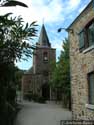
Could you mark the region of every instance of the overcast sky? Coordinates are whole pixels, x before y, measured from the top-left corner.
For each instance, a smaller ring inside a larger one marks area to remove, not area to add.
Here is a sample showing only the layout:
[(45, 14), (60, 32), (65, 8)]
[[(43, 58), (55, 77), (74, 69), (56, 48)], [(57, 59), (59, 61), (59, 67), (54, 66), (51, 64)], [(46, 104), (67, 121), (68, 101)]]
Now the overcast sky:
[[(43, 19), (49, 39), (52, 45), (52, 47), (56, 48), (56, 52), (57, 56), (56, 55), (57, 59), (59, 55), (62, 48), (62, 41), (63, 41), (66, 36), (67, 38), (67, 33), (64, 31), (60, 32), (62, 33), (57, 33), (57, 29), (61, 27), (66, 28), (72, 23), (72, 22), (87, 5), (91, 0), (18, 0), (26, 3), (29, 7), (30, 8), (25, 8), (17, 6), (18, 7), (10, 7), (5, 8), (0, 7), (0, 15), (9, 12), (13, 12), (15, 16), (17, 16), (21, 15), (26, 23), (27, 22), (37, 21), (38, 26), (39, 25), (37, 29), (38, 29), (38, 35), (39, 35), (41, 27), (42, 23), (43, 25)], [(17, 64), (19, 68), (24, 69), (29, 69), (32, 65), (32, 58), (29, 58), (28, 62), (24, 61), (20, 62)], [(37, 42), (38, 38), (37, 38), (32, 42)]]

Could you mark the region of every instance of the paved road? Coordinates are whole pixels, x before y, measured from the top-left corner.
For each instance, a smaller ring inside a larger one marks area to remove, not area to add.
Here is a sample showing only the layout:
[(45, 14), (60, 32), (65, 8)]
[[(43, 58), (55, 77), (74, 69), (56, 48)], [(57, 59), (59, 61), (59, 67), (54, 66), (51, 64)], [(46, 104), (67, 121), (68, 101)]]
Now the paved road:
[(63, 109), (62, 109), (60, 105), (52, 104), (53, 103), (47, 104), (41, 104), (30, 102), (24, 102), (22, 105), (22, 110), (19, 112), (15, 122), (15, 125), (60, 125), (60, 122), (58, 122), (62, 119), (71, 119), (71, 112), (67, 111), (69, 110)]

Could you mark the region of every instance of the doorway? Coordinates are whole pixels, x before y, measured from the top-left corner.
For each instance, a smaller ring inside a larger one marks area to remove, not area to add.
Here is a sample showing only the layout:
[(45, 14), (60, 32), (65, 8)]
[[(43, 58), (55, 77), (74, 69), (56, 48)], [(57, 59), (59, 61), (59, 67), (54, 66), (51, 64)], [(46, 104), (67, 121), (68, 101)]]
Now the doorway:
[(50, 98), (50, 88), (48, 84), (46, 83), (42, 85), (42, 96), (45, 100), (49, 100)]

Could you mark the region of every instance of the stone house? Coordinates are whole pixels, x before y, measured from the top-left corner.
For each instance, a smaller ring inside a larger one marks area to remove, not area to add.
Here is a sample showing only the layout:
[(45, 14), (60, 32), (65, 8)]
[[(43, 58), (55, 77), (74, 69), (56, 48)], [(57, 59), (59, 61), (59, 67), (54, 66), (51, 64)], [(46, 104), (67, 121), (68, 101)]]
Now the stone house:
[(36, 49), (32, 52), (34, 53), (33, 56), (33, 65), (31, 69), (30, 69), (26, 72), (25, 73), (22, 78), (22, 92), (24, 97), (29, 91), (32, 91), (33, 94), (37, 94), (38, 96), (43, 97), (47, 99), (50, 99), (51, 97), (51, 88), (49, 87), (49, 83), (51, 71), (51, 62), (56, 62), (56, 49), (55, 49), (51, 47), (51, 43), (49, 42), (49, 38), (48, 38), (46, 30), (44, 25), (43, 23), (41, 30), (38, 42), (36, 44)]
[(71, 81), (71, 89), (72, 103), (72, 107), (73, 119), (87, 119), (94, 120), (94, 0), (91, 0), (91, 1), (87, 6), (73, 22), (68, 28), (70, 45), (70, 63)]

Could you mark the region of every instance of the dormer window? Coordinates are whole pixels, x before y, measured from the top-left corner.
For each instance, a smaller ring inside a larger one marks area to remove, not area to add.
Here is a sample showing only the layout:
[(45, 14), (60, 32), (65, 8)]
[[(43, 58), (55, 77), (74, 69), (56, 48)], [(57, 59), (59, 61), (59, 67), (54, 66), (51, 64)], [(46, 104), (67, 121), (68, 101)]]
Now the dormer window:
[(94, 18), (93, 20), (89, 22), (79, 34), (79, 43), (80, 49), (81, 51), (93, 45), (94, 45)]
[(45, 52), (43, 54), (43, 61), (47, 62), (48, 60), (48, 54), (49, 53)]

